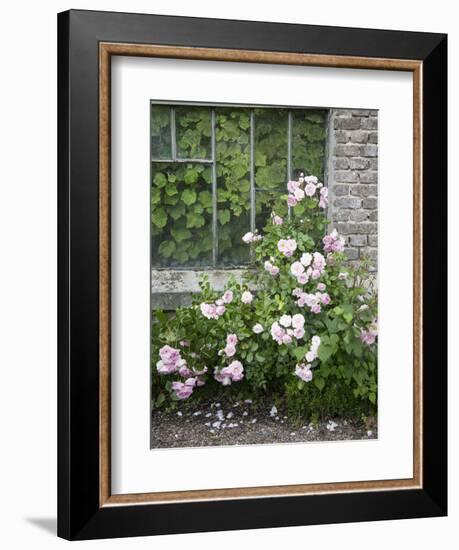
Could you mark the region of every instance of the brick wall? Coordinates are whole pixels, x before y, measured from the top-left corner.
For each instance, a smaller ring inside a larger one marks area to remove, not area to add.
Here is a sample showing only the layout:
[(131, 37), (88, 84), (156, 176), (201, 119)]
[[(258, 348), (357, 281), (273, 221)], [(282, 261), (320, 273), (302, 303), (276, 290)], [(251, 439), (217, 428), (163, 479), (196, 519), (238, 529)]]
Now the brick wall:
[(378, 217), (377, 204), (378, 158), (378, 118), (377, 111), (367, 110), (341, 110), (331, 109), (330, 114), (328, 153), (328, 184), (330, 191), (330, 204), (328, 214), (333, 226), (346, 240), (346, 253), (350, 261), (357, 260), (364, 255), (371, 257), (373, 268), (377, 269), (377, 221)]

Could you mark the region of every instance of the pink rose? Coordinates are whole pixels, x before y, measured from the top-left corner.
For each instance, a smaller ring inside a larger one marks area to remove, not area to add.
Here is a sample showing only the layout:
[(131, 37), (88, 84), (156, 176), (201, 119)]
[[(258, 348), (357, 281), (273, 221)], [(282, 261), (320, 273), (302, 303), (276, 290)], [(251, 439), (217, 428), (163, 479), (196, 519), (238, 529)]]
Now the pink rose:
[(321, 312), (321, 308), (320, 304), (316, 304), (311, 307), (311, 311), (316, 314), (317, 314)]
[(294, 193), (296, 189), (298, 189), (300, 184), (296, 181), (289, 181), (287, 184), (287, 188), (289, 192), (293, 194)]
[(253, 326), (252, 331), (256, 334), (260, 334), (264, 330), (262, 325), (259, 323), (258, 323)]
[(238, 344), (238, 339), (236, 334), (228, 334), (226, 340), (228, 345), (231, 345), (236, 346), (237, 342)]
[(306, 382), (310, 382), (312, 380), (313, 376), (310, 366), (310, 365), (301, 364), (297, 364), (295, 370), (295, 374), (301, 379)]
[(297, 277), (304, 272), (304, 268), (305, 269), (302, 263), (298, 261), (296, 261), (292, 263), (290, 269), (291, 273), (296, 277)]
[(252, 302), (253, 298), (253, 294), (249, 291), (244, 291), (241, 296), (241, 301), (245, 304), (249, 304)]
[(304, 190), (306, 195), (309, 197), (315, 196), (314, 195), (316, 191), (316, 187), (312, 182), (308, 182), (310, 183), (307, 183)]
[(289, 207), (293, 207), (297, 205), (297, 200), (294, 195), (288, 195), (287, 199), (287, 203)]
[(232, 302), (233, 298), (233, 292), (230, 290), (226, 290), (223, 295), (222, 298), (222, 299), (225, 304), (229, 304)]
[(222, 306), (217, 306), (215, 310), (216, 316), (220, 316), (224, 314), (226, 309), (225, 306), (221, 305)]
[(276, 215), (273, 218), (273, 223), (276, 225), (281, 225), (283, 224), (283, 220), (280, 216)]
[(324, 283), (320, 283), (317, 285), (317, 289), (322, 292), (323, 291), (326, 289), (326, 285)]

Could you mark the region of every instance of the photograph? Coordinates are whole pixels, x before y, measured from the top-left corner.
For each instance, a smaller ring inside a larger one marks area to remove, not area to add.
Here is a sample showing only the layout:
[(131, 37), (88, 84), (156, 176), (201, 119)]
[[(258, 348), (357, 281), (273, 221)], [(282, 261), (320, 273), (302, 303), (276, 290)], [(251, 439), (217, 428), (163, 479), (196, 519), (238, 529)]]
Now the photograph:
[(151, 449), (378, 439), (378, 109), (311, 106), (213, 104), (157, 101), (150, 99), (151, 246)]

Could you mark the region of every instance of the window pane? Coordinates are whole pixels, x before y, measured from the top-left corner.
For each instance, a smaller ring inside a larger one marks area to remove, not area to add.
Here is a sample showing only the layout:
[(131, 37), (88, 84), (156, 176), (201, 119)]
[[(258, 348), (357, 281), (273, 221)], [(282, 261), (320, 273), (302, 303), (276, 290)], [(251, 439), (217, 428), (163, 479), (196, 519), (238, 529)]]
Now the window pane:
[(152, 211), (152, 261), (154, 267), (172, 266), (177, 267), (195, 267), (212, 265), (212, 204), (211, 181), (211, 166), (199, 164), (172, 164), (152, 163), (152, 170), (151, 207)]
[(176, 124), (177, 156), (180, 158), (193, 159), (211, 159), (211, 112), (210, 108), (180, 106), (176, 108)]
[(292, 144), (293, 148), (292, 161), (293, 177), (297, 177), (300, 172), (304, 172), (307, 175), (314, 175), (318, 177), (320, 181), (323, 181), (324, 173), (325, 145), (326, 131), (327, 111), (323, 110), (299, 110), (293, 112)]
[(284, 109), (255, 109), (255, 179), (256, 187), (260, 189), (285, 191), (287, 178), (287, 144), (288, 112)]
[(171, 146), (170, 113), (170, 107), (162, 105), (151, 105), (151, 151), (152, 159), (172, 159)]
[(219, 265), (240, 265), (246, 263), (249, 259), (250, 248), (242, 242), (242, 236), (250, 230), (250, 115), (248, 110), (242, 109), (221, 108), (216, 111), (216, 146), (217, 176), (218, 260)]

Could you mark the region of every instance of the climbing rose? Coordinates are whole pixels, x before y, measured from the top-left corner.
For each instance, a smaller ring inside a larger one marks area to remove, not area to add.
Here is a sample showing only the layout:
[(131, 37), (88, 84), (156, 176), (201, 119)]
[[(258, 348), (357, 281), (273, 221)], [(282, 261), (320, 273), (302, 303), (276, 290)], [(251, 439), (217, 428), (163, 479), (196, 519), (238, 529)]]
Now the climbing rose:
[(308, 182), (306, 185), (304, 190), (306, 195), (310, 197), (314, 196), (314, 195), (316, 191), (316, 187), (313, 182)]
[(288, 257), (292, 256), (297, 247), (297, 242), (293, 239), (280, 239), (277, 246), (279, 251), (287, 257)]
[(230, 290), (228, 290), (224, 292), (222, 299), (225, 304), (229, 304), (232, 302), (233, 298), (233, 292)]
[(297, 364), (295, 370), (295, 374), (301, 379), (306, 382), (310, 382), (312, 380), (313, 376), (312, 372), (311, 367), (309, 364)]
[(238, 342), (238, 339), (236, 334), (228, 334), (227, 337), (227, 344), (235, 346)]
[(297, 277), (304, 272), (304, 267), (302, 263), (298, 261), (297, 261), (293, 263), (292, 264), (290, 269), (292, 274), (296, 277)]
[(196, 384), (196, 378), (190, 378), (185, 381), (185, 383), (176, 381), (172, 383), (172, 389), (176, 395), (180, 399), (186, 399), (193, 393), (193, 389)]
[(253, 298), (253, 294), (249, 291), (246, 291), (242, 293), (241, 300), (244, 304), (249, 304), (252, 302)]
[(260, 334), (264, 330), (262, 325), (259, 323), (258, 323), (253, 326), (252, 331), (256, 334)]

